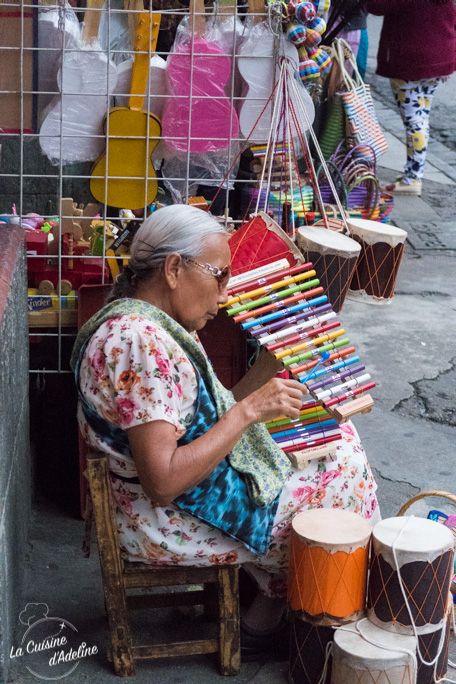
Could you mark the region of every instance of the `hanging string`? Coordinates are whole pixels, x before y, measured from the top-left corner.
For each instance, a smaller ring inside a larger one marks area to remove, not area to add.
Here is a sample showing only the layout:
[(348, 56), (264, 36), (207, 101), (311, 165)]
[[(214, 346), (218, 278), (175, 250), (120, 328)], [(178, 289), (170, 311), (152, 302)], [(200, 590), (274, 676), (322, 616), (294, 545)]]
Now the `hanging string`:
[[(445, 631), (445, 621), (443, 622), (442, 627), (440, 640), (437, 654), (432, 661), (427, 662), (422, 655), (419, 644), (419, 639), (415, 624), (407, 596), (405, 590), (401, 575), (399, 563), (397, 557), (397, 544), (408, 524), (416, 517), (412, 515), (406, 518), (405, 523), (394, 540), (392, 547), (392, 551), (402, 595), (405, 603), (416, 641), (417, 650), (418, 656), (422, 664), (426, 666), (430, 666), (434, 665), (434, 679), (437, 679), (437, 675), (436, 671), (439, 659), (443, 650), (446, 636)], [(452, 680), (447, 678), (438, 679), (439, 682), (449, 682), (453, 684), (456, 684), (456, 680)]]
[[(303, 106), (298, 113), (304, 117), (307, 129), (308, 129), (318, 155), (321, 164), (325, 172), (337, 206), (343, 221), (345, 230), (347, 234), (350, 232), (348, 226), (345, 215), (339, 198), (325, 160), (322, 153), (316, 136), (308, 116), (305, 106)], [(323, 212), (325, 219), (325, 223), (327, 226), (327, 218), (320, 192), (317, 183), (319, 201), (321, 202)], [(298, 98), (300, 98), (300, 94), (296, 83), (292, 82), (292, 86)], [(311, 165), (315, 174), (315, 170), (312, 161)], [(305, 143), (307, 148), (307, 140)]]
[(208, 207), (210, 212), (212, 205), (228, 179), (232, 171), (242, 154), (247, 148), (249, 145), (249, 141), (256, 127), (268, 106), (270, 105), (271, 100), (274, 96), (276, 88), (276, 85), (275, 85), (268, 100), (264, 106), (253, 126), (248, 136), (245, 140), (241, 147), (239, 152), (236, 156), (231, 166), (228, 170), (223, 179), (214, 197)]

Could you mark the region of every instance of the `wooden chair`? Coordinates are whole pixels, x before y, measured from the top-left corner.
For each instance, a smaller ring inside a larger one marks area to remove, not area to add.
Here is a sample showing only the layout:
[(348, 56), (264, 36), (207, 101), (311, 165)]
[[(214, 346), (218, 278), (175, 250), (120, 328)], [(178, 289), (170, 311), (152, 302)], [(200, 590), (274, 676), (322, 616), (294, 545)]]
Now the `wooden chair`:
[[(221, 675), (236, 675), (240, 668), (240, 628), (238, 566), (182, 567), (162, 567), (123, 561), (121, 557), (109, 475), (109, 464), (106, 454), (92, 451), (87, 458), (87, 473), (93, 504), (93, 512), (96, 525), (105, 603), (109, 621), (110, 643), (108, 658), (112, 660), (116, 674), (120, 676), (135, 676), (135, 660), (208, 653), (217, 653)], [(216, 638), (152, 645), (133, 645), (129, 622), (128, 608), (198, 605), (213, 606), (216, 592), (218, 632)], [(203, 585), (203, 590), (127, 596), (127, 590), (148, 587), (175, 587), (185, 585)]]

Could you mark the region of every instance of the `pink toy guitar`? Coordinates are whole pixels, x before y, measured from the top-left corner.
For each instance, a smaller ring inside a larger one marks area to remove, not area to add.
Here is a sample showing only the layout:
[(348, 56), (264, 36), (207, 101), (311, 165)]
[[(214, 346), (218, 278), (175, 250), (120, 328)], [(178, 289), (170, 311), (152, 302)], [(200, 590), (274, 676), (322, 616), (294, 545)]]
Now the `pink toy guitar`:
[[(163, 115), (162, 134), (166, 144), (178, 152), (188, 152), (190, 139), (190, 153), (202, 153), (223, 149), (229, 146), (230, 139), (238, 137), (239, 123), (237, 115), (225, 94), (224, 88), (231, 74), (231, 63), (229, 57), (225, 56), (223, 49), (216, 44), (205, 39), (204, 0), (192, 0), (190, 8), (189, 27), (194, 27), (193, 44), (191, 33), (187, 43), (177, 46), (168, 59), (167, 68), (168, 84), (170, 95)], [(191, 101), (191, 125), (190, 121), (190, 99)]]

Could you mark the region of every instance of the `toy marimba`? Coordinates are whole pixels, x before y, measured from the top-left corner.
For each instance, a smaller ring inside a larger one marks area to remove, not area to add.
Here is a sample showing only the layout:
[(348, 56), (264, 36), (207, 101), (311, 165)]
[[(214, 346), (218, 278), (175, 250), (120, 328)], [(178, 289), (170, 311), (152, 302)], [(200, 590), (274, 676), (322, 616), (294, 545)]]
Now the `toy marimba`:
[[(375, 386), (356, 353), (322, 287), (311, 262), (290, 266), (287, 260), (283, 259), (231, 278), (228, 287), (229, 299), (226, 305), (227, 313), (256, 339), (260, 345), (274, 355), (293, 376), (308, 387), (311, 398), (303, 403), (299, 417), (296, 421), (281, 415), (267, 424), (270, 434), (287, 454), (301, 452), (305, 459), (326, 457), (342, 437), (339, 425), (355, 414), (370, 412), (374, 400), (367, 392)], [(299, 467), (299, 458), (290, 455), (290, 460)]]

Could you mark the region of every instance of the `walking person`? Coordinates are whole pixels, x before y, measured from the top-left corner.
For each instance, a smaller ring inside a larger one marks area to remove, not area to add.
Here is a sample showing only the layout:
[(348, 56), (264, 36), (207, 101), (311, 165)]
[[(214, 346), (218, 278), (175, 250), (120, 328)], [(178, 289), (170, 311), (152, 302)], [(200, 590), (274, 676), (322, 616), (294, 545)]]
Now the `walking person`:
[(390, 79), (393, 94), (406, 130), (407, 159), (403, 174), (393, 184), (386, 186), (386, 190), (395, 194), (420, 196), (429, 136), (429, 119), (433, 96), (439, 83), (451, 75), (455, 68), (456, 34), (455, 30), (456, 12), (453, 0), (368, 0), (367, 8), (370, 13), (384, 16), (377, 59), (377, 74)]

